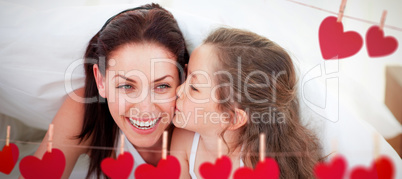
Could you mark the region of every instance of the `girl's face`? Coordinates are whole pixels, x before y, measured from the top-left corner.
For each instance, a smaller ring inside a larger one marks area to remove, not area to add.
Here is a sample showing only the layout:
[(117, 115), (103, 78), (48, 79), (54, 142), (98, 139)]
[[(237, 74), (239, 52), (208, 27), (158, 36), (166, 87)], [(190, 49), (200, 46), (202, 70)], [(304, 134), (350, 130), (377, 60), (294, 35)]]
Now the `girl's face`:
[(178, 98), (176, 104), (176, 109), (175, 116), (173, 120), (174, 125), (177, 127), (200, 133), (210, 132), (219, 133), (222, 129), (222, 125), (227, 123), (226, 119), (230, 116), (226, 113), (221, 112), (218, 108), (218, 100), (216, 94), (216, 90), (222, 85), (215, 84), (214, 80), (213, 80), (218, 59), (217, 55), (213, 51), (213, 46), (204, 44), (196, 49), (192, 52), (188, 66), (188, 76), (185, 82), (177, 88), (177, 94)]
[(163, 132), (170, 124), (174, 113), (176, 95), (175, 91), (179, 83), (179, 75), (176, 64), (176, 58), (170, 52), (158, 45), (146, 43), (140, 44), (130, 44), (124, 45), (113, 51), (109, 58), (106, 76), (97, 75), (98, 71), (94, 67), (94, 72), (97, 79), (98, 87), (101, 96), (107, 99), (109, 109), (112, 116), (117, 125), (121, 129), (132, 144), (138, 147), (153, 147), (159, 140)]

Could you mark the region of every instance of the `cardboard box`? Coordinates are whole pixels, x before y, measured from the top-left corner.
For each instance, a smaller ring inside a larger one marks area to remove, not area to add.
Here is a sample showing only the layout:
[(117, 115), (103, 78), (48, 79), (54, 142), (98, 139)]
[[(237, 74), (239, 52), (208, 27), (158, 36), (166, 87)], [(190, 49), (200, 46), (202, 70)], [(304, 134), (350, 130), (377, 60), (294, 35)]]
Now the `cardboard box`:
[[(389, 66), (387, 67), (386, 68), (386, 80), (385, 99), (385, 103), (386, 105), (401, 124), (402, 126), (402, 66)], [(402, 158), (402, 134), (387, 140), (394, 148)]]

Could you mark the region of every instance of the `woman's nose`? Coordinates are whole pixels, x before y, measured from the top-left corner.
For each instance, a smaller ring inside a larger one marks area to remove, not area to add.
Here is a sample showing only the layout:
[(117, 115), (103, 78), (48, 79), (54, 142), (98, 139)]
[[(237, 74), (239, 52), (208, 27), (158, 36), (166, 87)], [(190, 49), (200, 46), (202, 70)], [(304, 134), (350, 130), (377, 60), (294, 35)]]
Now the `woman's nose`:
[(145, 112), (150, 112), (154, 111), (155, 107), (155, 105), (151, 98), (151, 96), (149, 93), (143, 100), (138, 103), (137, 104), (137, 108), (141, 109), (139, 110)]

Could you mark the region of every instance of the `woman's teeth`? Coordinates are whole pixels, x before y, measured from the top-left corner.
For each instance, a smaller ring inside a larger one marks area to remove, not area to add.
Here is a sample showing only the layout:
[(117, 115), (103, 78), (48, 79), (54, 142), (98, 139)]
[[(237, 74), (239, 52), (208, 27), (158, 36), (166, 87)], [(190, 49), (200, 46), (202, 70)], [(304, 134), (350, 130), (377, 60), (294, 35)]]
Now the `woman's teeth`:
[(144, 130), (149, 129), (155, 126), (155, 125), (160, 118), (157, 118), (149, 121), (143, 122), (145, 121), (140, 121), (130, 118), (129, 119), (131, 124), (135, 127), (139, 129), (140, 129)]

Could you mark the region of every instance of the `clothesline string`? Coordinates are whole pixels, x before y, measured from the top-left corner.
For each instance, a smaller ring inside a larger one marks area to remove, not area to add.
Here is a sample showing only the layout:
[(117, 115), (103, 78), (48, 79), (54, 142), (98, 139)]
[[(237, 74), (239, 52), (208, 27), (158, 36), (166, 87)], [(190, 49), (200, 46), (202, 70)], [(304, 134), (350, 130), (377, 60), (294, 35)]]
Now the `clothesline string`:
[[(102, 150), (116, 150), (116, 151), (120, 149), (120, 147), (110, 147), (90, 146), (71, 145), (61, 144), (54, 141), (53, 143), (53, 147), (57, 148), (57, 146), (69, 147), (80, 148), (84, 148)], [(307, 151), (305, 152), (271, 152), (267, 153), (267, 156), (303, 156), (308, 155), (309, 152)], [(42, 143), (40, 142), (21, 141), (17, 140), (10, 140), (10, 143), (30, 144), (34, 144), (39, 145)], [(140, 152), (143, 151), (155, 153), (162, 153), (162, 150), (157, 150), (139, 149), (135, 149)], [(241, 152), (234, 152), (231, 154), (237, 155), (241, 154)], [(249, 153), (249, 155), (254, 155), (258, 156), (259, 154), (257, 151), (255, 154)], [(0, 141), (6, 141), (6, 139), (0, 139)], [(184, 154), (184, 151), (173, 151), (175, 152), (183, 152)], [(199, 152), (197, 153), (201, 153), (203, 152)], [(172, 151), (168, 151), (171, 152), (173, 152)]]
[[(310, 155), (310, 151), (300, 151), (298, 152), (267, 152), (266, 155), (267, 157), (282, 156), (282, 157), (297, 156), (301, 157), (305, 156)], [(71, 145), (61, 144), (54, 141), (53, 143), (53, 147), (57, 148), (57, 146), (69, 147), (80, 148), (85, 148), (99, 150), (114, 150), (118, 151), (121, 147), (110, 147), (90, 146)], [(40, 142), (21, 141), (17, 140), (10, 140), (10, 143), (31, 144), (39, 145), (42, 143)], [(157, 150), (139, 149), (135, 149), (139, 152), (141, 152), (162, 153), (162, 150)], [(336, 151), (332, 151), (324, 156), (330, 156), (339, 152)], [(257, 152), (253, 153), (248, 153), (248, 155), (255, 156), (259, 156), (260, 152)], [(242, 152), (232, 152), (231, 155), (238, 155), (242, 154)], [(185, 153), (185, 151), (171, 151), (171, 150), (168, 152), (176, 152), (180, 153), (181, 152)], [(203, 151), (199, 151), (198, 150), (197, 155), (202, 155)], [(6, 139), (0, 139), (0, 141), (6, 141)], [(363, 153), (359, 152), (355, 154), (361, 154)]]
[[(336, 15), (338, 15), (338, 12), (335, 12), (318, 7), (311, 5), (300, 2), (293, 0), (287, 0), (287, 1), (301, 5), (315, 9), (326, 12)], [(371, 24), (378, 25), (379, 25), (379, 22), (376, 22), (363, 19), (351, 16), (345, 15), (343, 17), (359, 21)], [(401, 31), (402, 33), (402, 28), (390, 25), (383, 24), (385, 28), (389, 28), (394, 30)]]

